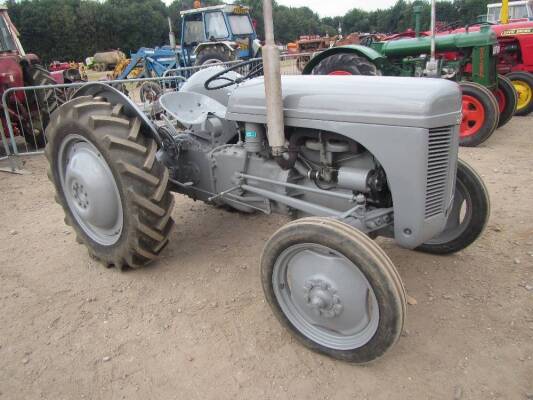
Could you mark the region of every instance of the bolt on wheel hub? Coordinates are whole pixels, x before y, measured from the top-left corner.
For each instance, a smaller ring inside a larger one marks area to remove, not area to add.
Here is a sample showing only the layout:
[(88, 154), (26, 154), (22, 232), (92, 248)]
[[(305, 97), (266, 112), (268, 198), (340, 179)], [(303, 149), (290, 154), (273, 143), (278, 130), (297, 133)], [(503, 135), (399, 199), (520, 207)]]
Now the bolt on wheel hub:
[(379, 323), (379, 309), (374, 291), (366, 278), (359, 268), (340, 253), (330, 248), (315, 243), (304, 243), (291, 246), (281, 253), (275, 264), (272, 277), (274, 292), (284, 314), (301, 333), (312, 340), (326, 347), (341, 350), (360, 348), (371, 339), (376, 331)]
[(337, 291), (329, 284), (325, 281), (321, 280), (309, 280), (304, 287), (304, 291), (306, 292), (308, 305), (312, 308), (314, 312), (327, 318), (332, 318), (341, 314), (343, 310), (343, 306), (340, 298), (337, 294)]

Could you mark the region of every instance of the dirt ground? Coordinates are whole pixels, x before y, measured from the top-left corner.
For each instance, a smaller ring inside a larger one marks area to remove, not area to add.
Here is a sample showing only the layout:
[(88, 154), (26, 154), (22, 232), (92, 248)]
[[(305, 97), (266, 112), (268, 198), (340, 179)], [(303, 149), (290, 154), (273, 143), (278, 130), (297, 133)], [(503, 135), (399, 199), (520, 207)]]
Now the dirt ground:
[(40, 156), (25, 159), (29, 175), (0, 175), (0, 399), (414, 399), (533, 399), (533, 189), (533, 118), (515, 118), (508, 126), (498, 131), (484, 147), (461, 150), (461, 155), (482, 173), (492, 196), (492, 218), (482, 239), (466, 250), (453, 256), (439, 257), (402, 250), (387, 240), (379, 240), (399, 269), (409, 293), (418, 303), (409, 306), (405, 333), (396, 347), (382, 359), (363, 368), (332, 360), (304, 349), (278, 324), (264, 300), (260, 284), (258, 262), (265, 240), (287, 220), (279, 217), (230, 213), (178, 196), (175, 211), (176, 228), (161, 260), (148, 268), (127, 272), (104, 268), (91, 259), (63, 221), (62, 209), (54, 203), (52, 186), (45, 177), (45, 159)]

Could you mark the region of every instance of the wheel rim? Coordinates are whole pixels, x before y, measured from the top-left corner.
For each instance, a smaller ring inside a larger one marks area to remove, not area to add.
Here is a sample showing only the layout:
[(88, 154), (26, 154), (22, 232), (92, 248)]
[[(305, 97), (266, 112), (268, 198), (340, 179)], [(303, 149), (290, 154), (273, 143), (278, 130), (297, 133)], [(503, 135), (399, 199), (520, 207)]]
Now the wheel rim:
[(57, 160), (62, 191), (72, 215), (85, 234), (100, 245), (108, 246), (116, 243), (121, 236), (123, 225), (123, 212), (120, 194), (112, 173), (104, 158), (95, 146), (80, 135), (72, 134), (66, 136), (61, 145)]
[(470, 95), (463, 95), (462, 100), (462, 117), (460, 137), (466, 137), (474, 135), (480, 130), (483, 125), (485, 121), (485, 109), (482, 103), (476, 98)]
[(533, 90), (530, 85), (526, 82), (519, 80), (513, 80), (512, 82), (518, 95), (517, 110), (522, 110), (528, 107), (533, 99)]
[(283, 312), (296, 329), (309, 339), (325, 347), (338, 350), (353, 350), (361, 347), (370, 341), (376, 332), (379, 324), (379, 308), (373, 289), (364, 275), (357, 266), (340, 253), (321, 245), (310, 243), (305, 243), (292, 246), (283, 251), (274, 264), (272, 280), (274, 293)]
[(452, 209), (448, 217), (445, 229), (439, 236), (427, 242), (427, 244), (434, 245), (439, 245), (448, 243), (459, 237), (467, 228), (471, 224), (473, 213), (472, 199), (465, 185), (461, 181), (457, 180)]
[(497, 89), (495, 92), (495, 96), (497, 100), (500, 113), (503, 113), (505, 109), (506, 105), (506, 99), (505, 94), (502, 89)]
[(341, 76), (344, 76), (353, 75), (353, 74), (347, 71), (340, 70), (336, 70), (331, 72), (327, 75)]

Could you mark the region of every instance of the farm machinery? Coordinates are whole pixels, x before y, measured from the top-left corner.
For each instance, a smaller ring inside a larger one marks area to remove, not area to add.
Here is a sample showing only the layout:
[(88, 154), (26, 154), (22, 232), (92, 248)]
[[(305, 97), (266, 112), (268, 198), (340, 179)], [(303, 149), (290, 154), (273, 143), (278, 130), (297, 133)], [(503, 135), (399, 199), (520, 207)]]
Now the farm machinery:
[(129, 64), (117, 75), (117, 79), (127, 79), (133, 71), (137, 71), (136, 77), (162, 77), (166, 71), (173, 69), (221, 63), (240, 59), (244, 60), (260, 56), (261, 46), (251, 20), (248, 7), (237, 5), (221, 5), (208, 7), (199, 7), (180, 12), (182, 23), (182, 34), (179, 47), (176, 43), (171, 21), (169, 19), (170, 37), (170, 45), (157, 48), (142, 48), (132, 55)]
[[(487, 22), (495, 33), (501, 50), (497, 56), (497, 72), (506, 76), (513, 84), (518, 95), (518, 101), (516, 115), (523, 116), (533, 113), (533, 1), (516, 1), (512, 2), (506, 1), (502, 3), (488, 5)], [(478, 31), (481, 27), (478, 25), (467, 28), (471, 31)], [(465, 28), (448, 31), (448, 33), (464, 32)]]
[(279, 229), (267, 242), (261, 258), (261, 279), (265, 295), (277, 319), (306, 347), (344, 361), (364, 364), (381, 356), (396, 343), (402, 332), (406, 311), (406, 296), (402, 281), (391, 260), (373, 239), (380, 235), (393, 238), (399, 246), (434, 254), (450, 254), (470, 246), (481, 234), (489, 219), (489, 198), (481, 177), (458, 157), (459, 128), (461, 121), (461, 89), (456, 83), (441, 79), (412, 79), (403, 77), (281, 76), (279, 52), (274, 42), (271, 0), (263, 0), (266, 42), (263, 48), (263, 65), (250, 68), (251, 60), (227, 67), (211, 66), (194, 73), (178, 91), (166, 93), (158, 100), (163, 111), (160, 119), (150, 120), (125, 94), (102, 82), (89, 83), (78, 90), (72, 99), (55, 111), (46, 132), (49, 140), (45, 152), (49, 165), (49, 175), (69, 224), (91, 255), (107, 266), (138, 268), (158, 258), (172, 236), (174, 199), (172, 192), (244, 213), (281, 213), (296, 220)]
[[(44, 86), (53, 85), (57, 83), (49, 72), (41, 65), (38, 57), (34, 54), (26, 54), (23, 47), (18, 38), (19, 33), (9, 17), (7, 8), (0, 6), (0, 98), (9, 88), (29, 86)], [(6, 133), (8, 131), (5, 113), (9, 113), (11, 119), (14, 135), (22, 135), (29, 144), (35, 147), (41, 147), (45, 143), (44, 132), (49, 116), (64, 100), (61, 95), (52, 88), (48, 90), (37, 91), (34, 96), (28, 96), (22, 91), (13, 92), (7, 98), (7, 110), (2, 106), (1, 122)]]
[[(413, 38), (406, 38), (401, 35), (382, 41), (368, 41), (366, 46), (359, 45), (343, 46), (330, 49), (319, 54), (308, 63), (303, 73), (317, 75), (375, 75), (442, 78), (458, 82), (463, 92), (463, 118), (460, 131), (460, 143), (464, 146), (477, 146), (489, 138), (497, 128), (507, 123), (515, 113), (517, 104), (517, 95), (511, 82), (497, 72), (497, 59), (500, 49), (495, 33), (486, 25), (474, 30), (445, 35), (435, 35), (435, 29), (432, 29), (433, 34), (429, 36), (420, 33), (418, 24)], [(435, 15), (433, 15), (433, 28), (435, 25)]]

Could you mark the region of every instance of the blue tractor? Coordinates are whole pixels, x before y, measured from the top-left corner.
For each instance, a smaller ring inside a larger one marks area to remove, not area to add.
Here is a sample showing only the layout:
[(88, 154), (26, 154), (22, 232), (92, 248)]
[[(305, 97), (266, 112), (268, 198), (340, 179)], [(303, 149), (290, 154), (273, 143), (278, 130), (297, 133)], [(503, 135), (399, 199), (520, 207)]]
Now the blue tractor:
[(174, 32), (170, 31), (170, 46), (166, 46), (154, 48), (141, 48), (136, 53), (132, 53), (130, 62), (122, 72), (118, 75), (116, 79), (127, 79), (134, 70), (142, 67), (142, 72), (135, 77), (162, 77), (167, 70), (183, 67), (188, 67), (239, 60), (246, 60), (261, 56), (261, 44), (257, 37), (249, 12), (249, 7), (238, 5), (219, 5), (209, 7), (197, 8), (181, 12), (182, 24), (182, 34), (179, 47), (175, 45)]
[(183, 66), (202, 65), (242, 59), (245, 60), (256, 57), (260, 57), (261, 51), (261, 45), (259, 41), (249, 14), (249, 7), (238, 5), (221, 5), (194, 9), (181, 12), (182, 22), (182, 33), (180, 47), (180, 62)]

